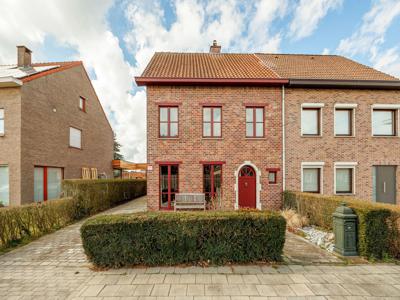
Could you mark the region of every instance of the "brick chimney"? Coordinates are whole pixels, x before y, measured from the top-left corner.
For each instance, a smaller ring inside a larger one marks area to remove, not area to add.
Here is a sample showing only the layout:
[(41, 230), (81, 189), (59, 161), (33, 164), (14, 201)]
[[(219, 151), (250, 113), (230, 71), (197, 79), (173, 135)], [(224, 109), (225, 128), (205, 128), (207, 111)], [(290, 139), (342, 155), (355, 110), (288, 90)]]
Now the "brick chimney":
[(217, 41), (215, 40), (213, 40), (213, 44), (210, 47), (210, 51), (208, 52), (213, 53), (220, 53), (221, 51), (221, 46), (217, 44)]
[(18, 67), (23, 68), (27, 68), (31, 67), (31, 55), (32, 51), (26, 47), (24, 46), (17, 46), (17, 53), (18, 63)]

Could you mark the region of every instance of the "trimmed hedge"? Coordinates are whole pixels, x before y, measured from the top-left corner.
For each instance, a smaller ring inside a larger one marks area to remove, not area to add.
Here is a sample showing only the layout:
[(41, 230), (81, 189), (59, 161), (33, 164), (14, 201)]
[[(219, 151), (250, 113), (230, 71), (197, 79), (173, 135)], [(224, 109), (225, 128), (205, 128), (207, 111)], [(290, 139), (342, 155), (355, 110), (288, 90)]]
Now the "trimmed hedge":
[(283, 217), (275, 213), (269, 212), (180, 212), (176, 213), (160, 212), (147, 212), (124, 215), (112, 215), (95, 217), (86, 221), (81, 228), (81, 234), (85, 251), (90, 260), (96, 265), (102, 267), (118, 267), (134, 265), (169, 265), (205, 262), (215, 264), (221, 264), (231, 262), (280, 261), (285, 239), (285, 229), (286, 223)]
[(83, 180), (77, 179), (75, 180), (64, 180), (62, 183), (62, 187), (64, 196), (78, 199), (78, 210), (77, 212), (79, 217), (83, 217), (92, 215), (129, 200), (142, 196), (146, 194), (146, 180), (126, 179), (110, 179), (88, 180)]
[(400, 258), (400, 207), (391, 205), (374, 203), (349, 197), (333, 196), (325, 196), (314, 194), (286, 191), (284, 194), (284, 207), (295, 209), (299, 214), (308, 218), (311, 224), (333, 231), (333, 219), (332, 214), (342, 202), (346, 202), (348, 206), (352, 208), (358, 217), (358, 250), (361, 255), (371, 259), (380, 259), (389, 257), (396, 258)]
[(0, 208), (0, 251), (5, 249), (38, 237), (63, 227), (73, 222), (107, 209), (120, 203), (146, 194), (146, 181), (140, 180), (117, 180), (67, 180), (63, 181), (63, 187), (64, 193), (67, 197), (62, 199), (46, 201), (45, 203), (34, 203), (20, 206)]

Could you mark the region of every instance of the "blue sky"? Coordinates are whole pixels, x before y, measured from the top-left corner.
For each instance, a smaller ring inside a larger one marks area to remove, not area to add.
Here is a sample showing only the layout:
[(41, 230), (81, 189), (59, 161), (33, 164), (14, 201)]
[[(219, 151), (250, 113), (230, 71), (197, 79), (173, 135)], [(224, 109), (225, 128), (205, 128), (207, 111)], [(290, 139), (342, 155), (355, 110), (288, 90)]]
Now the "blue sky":
[(123, 153), (127, 159), (139, 162), (146, 160), (145, 89), (136, 87), (132, 78), (140, 74), (155, 51), (206, 51), (214, 38), (222, 45), (222, 52), (259, 52), (340, 54), (393, 75), (400, 77), (400, 0), (207, 0), (138, 0), (134, 1), (124, 0), (67, 0), (0, 0), (2, 15), (0, 22), (0, 63), (14, 63), (16, 59), (15, 45), (24, 44), (33, 50), (34, 61), (50, 61), (83, 60), (112, 126), (123, 146)]

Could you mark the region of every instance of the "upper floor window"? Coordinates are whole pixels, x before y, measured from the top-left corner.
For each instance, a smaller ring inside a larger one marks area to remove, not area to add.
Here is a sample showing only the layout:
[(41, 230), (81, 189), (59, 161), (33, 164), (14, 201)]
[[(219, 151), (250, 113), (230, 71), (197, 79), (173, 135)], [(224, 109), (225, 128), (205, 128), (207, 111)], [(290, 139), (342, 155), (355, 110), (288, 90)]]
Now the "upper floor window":
[(221, 127), (222, 119), (221, 115), (222, 109), (221, 107), (203, 107), (203, 137), (221, 137)]
[(301, 131), (303, 136), (320, 136), (321, 134), (321, 108), (319, 107), (302, 107), (301, 120)]
[(79, 98), (79, 109), (84, 112), (86, 112), (86, 99), (81, 96)]
[(70, 131), (69, 142), (70, 147), (72, 147), (81, 149), (81, 139), (82, 131), (79, 129), (72, 127), (70, 127)]
[(0, 135), (4, 135), (5, 131), (4, 120), (4, 109), (0, 108)]
[(396, 124), (396, 110), (394, 109), (373, 109), (372, 116), (372, 132), (374, 136), (393, 136), (397, 135)]
[(178, 137), (178, 107), (164, 107), (160, 106), (159, 109), (159, 122), (160, 120), (159, 135), (161, 137)]
[(264, 137), (264, 108), (262, 107), (246, 107), (246, 137)]
[(335, 136), (353, 136), (353, 114), (354, 110), (353, 109), (343, 108), (335, 108)]

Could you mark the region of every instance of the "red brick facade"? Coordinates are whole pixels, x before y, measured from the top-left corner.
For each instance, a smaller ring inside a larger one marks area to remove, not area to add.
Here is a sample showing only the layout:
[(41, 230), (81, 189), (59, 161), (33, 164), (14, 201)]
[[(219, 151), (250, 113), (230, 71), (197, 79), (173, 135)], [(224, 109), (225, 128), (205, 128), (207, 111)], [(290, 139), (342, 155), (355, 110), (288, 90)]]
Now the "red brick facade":
[[(237, 207), (236, 184), (237, 172), (240, 166), (249, 164), (255, 168), (259, 179), (259, 202), (257, 206), (262, 209), (276, 209), (281, 206), (282, 172), (278, 171), (276, 184), (269, 184), (267, 168), (276, 168), (282, 170), (281, 101), (281, 87), (273, 87), (172, 86), (157, 86), (149, 85), (147, 89), (147, 124), (148, 162), (152, 170), (148, 171), (148, 208), (152, 210), (158, 210), (160, 201), (159, 162), (179, 162), (179, 191), (189, 193), (203, 193), (203, 170), (202, 161), (213, 161), (224, 162), (222, 169), (222, 208), (227, 209), (233, 209)], [(159, 138), (159, 106), (164, 104), (176, 104), (179, 108), (179, 138)], [(202, 107), (211, 104), (217, 104), (222, 106), (222, 138), (203, 138), (202, 129)], [(245, 111), (246, 105), (260, 105), (265, 106), (264, 115), (264, 138), (246, 138), (245, 123)]]
[[(358, 163), (355, 167), (355, 196), (364, 199), (373, 199), (373, 185), (372, 166), (377, 165), (386, 165), (397, 166), (397, 203), (400, 203), (400, 151), (400, 136), (386, 137), (372, 137), (372, 121), (371, 112), (373, 104), (400, 104), (400, 90), (367, 90), (339, 89), (303, 89), (287, 88), (285, 93), (286, 125), (286, 190), (301, 190), (301, 162), (324, 162), (322, 170), (323, 176), (322, 186), (324, 194), (334, 194), (334, 162), (351, 162)], [(323, 103), (325, 107), (321, 107), (322, 117), (322, 137), (301, 137), (301, 104), (310, 103)], [(355, 133), (354, 137), (334, 137), (334, 109), (335, 104), (358, 104), (354, 111), (354, 125)], [(399, 123), (399, 117), (397, 112), (397, 127)]]

